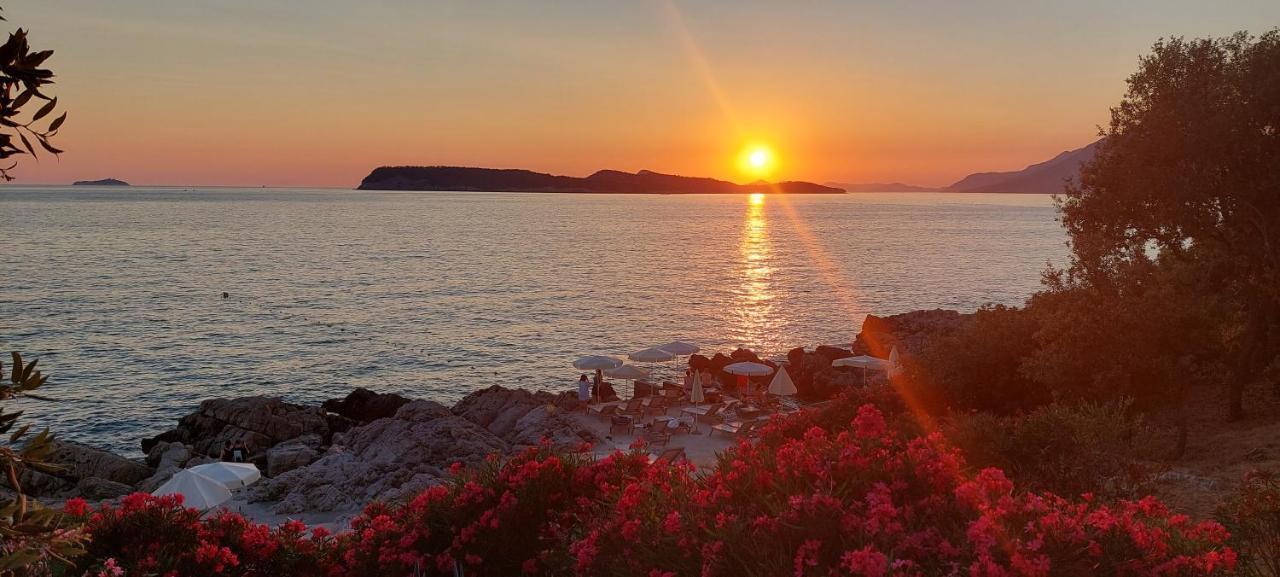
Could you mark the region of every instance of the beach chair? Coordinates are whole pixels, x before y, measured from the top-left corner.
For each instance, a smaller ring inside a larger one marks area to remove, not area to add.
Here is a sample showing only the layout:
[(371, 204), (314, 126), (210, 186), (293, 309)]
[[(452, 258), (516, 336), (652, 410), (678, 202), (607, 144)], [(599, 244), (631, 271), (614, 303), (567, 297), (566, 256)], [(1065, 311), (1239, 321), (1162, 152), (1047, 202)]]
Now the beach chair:
[(681, 410), (682, 414), (692, 415), (696, 419), (709, 414), (715, 415), (723, 408), (723, 404), (717, 403), (707, 405), (684, 407)]
[(647, 430), (644, 437), (650, 448), (665, 448), (669, 442), (672, 436), (671, 432), (667, 431), (665, 426), (654, 426)]
[(709, 435), (713, 435), (718, 431), (737, 438), (743, 438), (751, 435), (763, 421), (754, 420), (735, 423), (723, 423), (714, 425)]
[(710, 406), (709, 410), (702, 414), (694, 414), (695, 422), (700, 422), (710, 424), (722, 423), (724, 420), (724, 416), (727, 407), (731, 407), (731, 405), (727, 405), (723, 403), (718, 403)]
[(631, 417), (622, 415), (613, 415), (611, 419), (610, 429), (609, 430), (610, 434), (633, 434), (636, 421)]
[(603, 420), (607, 419), (615, 414), (619, 407), (619, 403), (608, 403), (610, 404), (597, 405), (593, 406), (588, 409), (588, 414), (594, 413)]
[(613, 414), (635, 418), (643, 417), (645, 410), (645, 398), (636, 397), (631, 399), (617, 409)]
[(671, 465), (683, 461), (687, 461), (687, 455), (682, 447), (670, 448), (664, 450), (659, 454), (655, 456), (650, 455), (651, 464), (656, 465)]

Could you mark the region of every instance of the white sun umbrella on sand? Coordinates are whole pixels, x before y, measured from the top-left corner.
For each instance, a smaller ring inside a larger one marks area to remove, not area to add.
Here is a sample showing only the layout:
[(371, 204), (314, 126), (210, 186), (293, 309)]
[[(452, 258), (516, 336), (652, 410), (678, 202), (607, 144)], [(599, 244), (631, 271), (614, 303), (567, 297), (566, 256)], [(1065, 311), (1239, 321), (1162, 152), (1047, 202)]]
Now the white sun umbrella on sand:
[(774, 368), (760, 363), (748, 362), (739, 362), (725, 366), (723, 370), (731, 374), (747, 376), (765, 376), (774, 372)]
[(768, 388), (768, 393), (778, 396), (787, 396), (794, 395), (798, 392), (796, 387), (785, 368), (780, 366), (777, 373), (772, 380)]
[(234, 489), (244, 487), (257, 481), (262, 477), (258, 468), (253, 463), (214, 462), (191, 467), (189, 470), (220, 482), (230, 489)]
[(759, 363), (749, 362), (738, 362), (726, 366), (722, 369), (730, 374), (750, 376), (765, 376), (773, 373), (774, 369), (770, 366)]
[(705, 402), (705, 394), (700, 373), (696, 372), (692, 375), (691, 388), (689, 392), (689, 400), (696, 406), (698, 403)]
[(889, 366), (887, 373), (890, 378), (894, 378), (903, 371), (897, 346), (892, 347), (892, 348), (888, 358)]
[(635, 380), (646, 378), (650, 372), (634, 365), (625, 364), (617, 368), (605, 370), (605, 374), (611, 377), (631, 381), (632, 387), (632, 397), (635, 398)]
[(617, 368), (625, 364), (621, 360), (613, 357), (594, 355), (579, 358), (573, 362), (573, 366), (580, 370), (604, 370)]
[(223, 483), (188, 469), (179, 471), (151, 494), (158, 496), (179, 494), (183, 496), (183, 505), (203, 511), (221, 504), (231, 499), (231, 492)]

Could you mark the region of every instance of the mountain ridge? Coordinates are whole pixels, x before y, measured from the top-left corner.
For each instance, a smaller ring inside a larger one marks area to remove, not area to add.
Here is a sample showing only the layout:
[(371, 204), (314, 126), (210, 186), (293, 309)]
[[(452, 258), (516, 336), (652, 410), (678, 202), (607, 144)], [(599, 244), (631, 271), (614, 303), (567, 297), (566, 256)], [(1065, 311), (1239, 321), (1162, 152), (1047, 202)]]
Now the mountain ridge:
[(1029, 165), (1020, 170), (980, 172), (972, 173), (949, 185), (941, 187), (916, 186), (899, 182), (887, 183), (826, 183), (851, 192), (941, 192), (1054, 194), (1063, 193), (1066, 180), (1078, 178), (1080, 166), (1092, 159), (1097, 147), (1103, 141), (1099, 140), (1079, 148), (1064, 151), (1047, 160)]

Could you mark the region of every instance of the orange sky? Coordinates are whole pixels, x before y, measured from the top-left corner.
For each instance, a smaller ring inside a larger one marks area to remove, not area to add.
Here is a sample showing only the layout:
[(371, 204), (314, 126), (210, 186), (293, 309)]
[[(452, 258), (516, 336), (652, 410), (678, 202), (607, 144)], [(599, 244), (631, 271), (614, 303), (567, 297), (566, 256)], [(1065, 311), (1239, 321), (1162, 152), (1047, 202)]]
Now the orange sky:
[(557, 2), (463, 2), (292, 0), (260, 2), (33, 0), (5, 4), (9, 25), (30, 28), (35, 49), (54, 48), (55, 93), (70, 115), (55, 143), (68, 152), (60, 159), (25, 160), (15, 172), (19, 183), (57, 183), (114, 176), (138, 184), (212, 185), (353, 186), (373, 167), (384, 164), (447, 164), (524, 168), (580, 176), (600, 168), (643, 169), (744, 181), (736, 160), (744, 141), (768, 142), (777, 154), (776, 179), (855, 182), (894, 181), (941, 186), (974, 171), (1015, 169), (1090, 142), (1123, 91), (1123, 80), (1157, 36), (1220, 35), (1241, 29), (1260, 30), (1280, 23), (1280, 4), (1272, 0), (1213, 3), (1178, 1), (1034, 3), (1022, 2), (669, 2), (656, 0)]

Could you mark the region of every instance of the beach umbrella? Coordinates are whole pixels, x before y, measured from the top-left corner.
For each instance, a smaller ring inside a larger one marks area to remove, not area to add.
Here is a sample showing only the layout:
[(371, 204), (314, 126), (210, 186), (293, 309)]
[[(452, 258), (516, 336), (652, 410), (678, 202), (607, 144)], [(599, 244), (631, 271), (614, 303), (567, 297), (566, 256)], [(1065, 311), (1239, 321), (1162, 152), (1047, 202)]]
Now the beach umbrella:
[(772, 380), (768, 388), (768, 393), (779, 396), (787, 396), (796, 394), (798, 392), (796, 387), (785, 368), (786, 367), (780, 367), (777, 373)]
[(695, 344), (683, 341), (675, 341), (656, 347), (657, 348), (671, 353), (677, 356), (687, 356), (696, 353), (700, 350)]
[(902, 367), (899, 355), (898, 348), (896, 346), (892, 347), (888, 360), (889, 366), (887, 372), (889, 377), (895, 377), (902, 372)]
[(233, 489), (244, 487), (255, 482), (261, 478), (261, 474), (258, 468), (253, 463), (214, 462), (191, 467), (189, 470), (220, 482), (228, 488)]
[(676, 355), (668, 351), (658, 348), (649, 348), (629, 354), (628, 358), (633, 361), (642, 362), (659, 362), (668, 361), (674, 359)]
[(647, 377), (649, 373), (648, 371), (633, 365), (625, 364), (617, 368), (605, 370), (604, 373), (610, 377), (623, 379), (631, 381), (633, 389), (632, 397), (635, 397), (635, 380)]
[(605, 356), (592, 355), (579, 358), (573, 362), (573, 366), (580, 370), (604, 370), (617, 368), (623, 365), (623, 361), (616, 358)]
[(183, 505), (200, 510), (207, 510), (231, 499), (231, 492), (223, 483), (185, 468), (177, 472), (167, 481), (153, 492), (154, 496), (172, 495), (177, 494), (183, 496)]
[(723, 369), (724, 371), (731, 374), (749, 376), (765, 376), (773, 373), (774, 369), (770, 366), (758, 363), (748, 362), (739, 362), (727, 365)]
[(864, 355), (856, 356), (837, 359), (832, 362), (832, 367), (853, 367), (871, 370), (887, 371), (891, 363), (884, 359)]
[(689, 400), (696, 405), (705, 401), (705, 395), (700, 374), (695, 373), (692, 378), (691, 389), (689, 393)]

